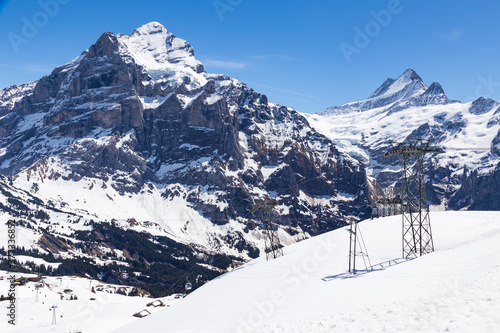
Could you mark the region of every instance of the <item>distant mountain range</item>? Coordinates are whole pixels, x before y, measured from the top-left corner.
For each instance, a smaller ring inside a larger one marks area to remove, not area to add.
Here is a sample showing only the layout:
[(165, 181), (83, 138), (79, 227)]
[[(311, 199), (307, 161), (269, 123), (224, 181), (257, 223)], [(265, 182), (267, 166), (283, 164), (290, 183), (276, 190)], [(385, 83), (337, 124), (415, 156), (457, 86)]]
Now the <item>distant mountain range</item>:
[(500, 210), (500, 102), (482, 97), (467, 103), (448, 99), (439, 83), (434, 82), (428, 87), (413, 69), (408, 69), (397, 79), (388, 79), (365, 100), (329, 108), (323, 112), (313, 115), (305, 115), (312, 126), (332, 140), (340, 150), (359, 160), (366, 169), (369, 176), (374, 177), (382, 187), (394, 186), (400, 178), (400, 167), (395, 157), (387, 158), (383, 154), (392, 148), (390, 142), (401, 142), (408, 138), (430, 139), (432, 145), (439, 147), (442, 152), (428, 155), (425, 163), (427, 192), (431, 203), (449, 209)]

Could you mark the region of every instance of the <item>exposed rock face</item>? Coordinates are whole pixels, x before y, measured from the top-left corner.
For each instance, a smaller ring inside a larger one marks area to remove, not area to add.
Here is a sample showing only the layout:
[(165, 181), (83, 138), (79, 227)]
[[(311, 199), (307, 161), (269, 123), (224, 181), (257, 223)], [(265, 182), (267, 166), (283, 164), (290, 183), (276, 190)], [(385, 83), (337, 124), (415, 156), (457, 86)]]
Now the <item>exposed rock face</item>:
[[(15, 186), (28, 190), (36, 186), (38, 197), (51, 202), (81, 217), (81, 221), (113, 218), (138, 221), (137, 227), (156, 223), (177, 239), (217, 251), (236, 249), (244, 256), (263, 244), (252, 220), (259, 217), (249, 213), (257, 199), (271, 196), (281, 200), (277, 222), (292, 235), (300, 232), (315, 234), (344, 225), (346, 215), (367, 216), (369, 191), (364, 169), (358, 162), (338, 150), (330, 140), (313, 129), (305, 118), (295, 110), (269, 102), (266, 96), (254, 91), (241, 82), (222, 75), (206, 74), (188, 42), (174, 36), (158, 23), (154, 22), (137, 29), (129, 36), (105, 33), (87, 50), (68, 64), (58, 67), (49, 75), (16, 94), (3, 90), (0, 113), (7, 115), (0, 120), (0, 173), (13, 177)], [(91, 197), (72, 198), (72, 193), (54, 193), (50, 184), (70, 192), (78, 187), (95, 194)], [(96, 208), (105, 201), (110, 209)]]
[(471, 210), (498, 210), (500, 206), (500, 163), (493, 171), (487, 174), (480, 174), (476, 171), (464, 174), (461, 186), (450, 202), (450, 206), (456, 209), (460, 209), (467, 208)]
[(469, 110), (469, 112), (475, 115), (479, 115), (485, 113), (489, 111), (495, 106), (496, 102), (493, 100), (488, 98), (480, 97), (473, 101)]
[(38, 242), (42, 249), (44, 249), (52, 253), (56, 253), (57, 254), (61, 252), (65, 252), (69, 250), (71, 247), (63, 241), (49, 234), (45, 234), (40, 237), (40, 238)]

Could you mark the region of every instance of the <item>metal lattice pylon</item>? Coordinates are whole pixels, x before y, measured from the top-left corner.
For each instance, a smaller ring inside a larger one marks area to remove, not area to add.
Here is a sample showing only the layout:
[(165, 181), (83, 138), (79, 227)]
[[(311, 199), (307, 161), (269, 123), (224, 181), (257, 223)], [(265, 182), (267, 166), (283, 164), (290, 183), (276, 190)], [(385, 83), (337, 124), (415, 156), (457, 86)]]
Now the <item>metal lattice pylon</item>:
[(375, 197), (372, 203), (372, 217), (382, 217), (401, 214), (401, 205), (402, 201), (401, 198), (400, 189), (395, 188), (394, 185), (386, 188), (382, 189), (383, 194), (382, 198), (381, 196)]
[(275, 206), (279, 204), (277, 200), (273, 199), (267, 199), (260, 202), (255, 205), (251, 212), (260, 211), (261, 215), (261, 225), (264, 231), (265, 244), (266, 260), (269, 260), (269, 258), (276, 258), (283, 255), (282, 246), (279, 239), (277, 229), (273, 222), (273, 211)]
[(403, 258), (409, 258), (423, 255), (434, 251), (434, 247), (431, 228), (429, 212), (429, 208), (426, 197), (423, 163), (425, 154), (436, 152), (440, 152), (440, 150), (430, 146), (430, 141), (422, 139), (408, 139), (404, 142), (400, 143), (392, 143), (392, 150), (386, 153), (385, 156), (397, 155), (402, 167), (402, 194), (403, 246)]

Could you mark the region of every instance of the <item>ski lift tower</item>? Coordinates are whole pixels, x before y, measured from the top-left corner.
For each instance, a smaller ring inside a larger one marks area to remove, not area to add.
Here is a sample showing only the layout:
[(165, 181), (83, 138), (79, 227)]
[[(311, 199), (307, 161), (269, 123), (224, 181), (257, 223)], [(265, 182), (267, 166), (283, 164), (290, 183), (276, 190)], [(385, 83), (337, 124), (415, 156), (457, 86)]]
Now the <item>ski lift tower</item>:
[(56, 325), (56, 310), (57, 306), (54, 305), (50, 308), (53, 310), (52, 313), (52, 325)]
[(348, 231), (350, 235), (349, 258), (349, 273), (356, 274), (356, 257), (361, 256), (363, 260), (366, 271), (371, 267), (371, 263), (368, 254), (361, 232), (359, 228), (357, 219), (352, 216), (349, 220), (350, 228), (346, 230)]
[(277, 227), (273, 223), (273, 213), (274, 207), (280, 203), (274, 199), (267, 199), (262, 201), (261, 201), (255, 205), (251, 212), (260, 211), (262, 219), (261, 225), (264, 230), (266, 261), (270, 258), (276, 258), (283, 255), (282, 245), (281, 244), (278, 236)]
[(434, 251), (434, 247), (431, 229), (429, 213), (429, 208), (426, 197), (425, 190), (424, 170), (423, 168), (424, 158), (427, 153), (437, 153), (442, 150), (430, 146), (430, 141), (422, 139), (409, 139), (400, 143), (391, 143), (392, 150), (384, 154), (386, 157), (397, 156), (402, 168), (402, 209), (403, 231), (403, 258), (408, 258), (420, 256)]
[(192, 288), (192, 283), (190, 283), (188, 279), (186, 279), (185, 290), (185, 294), (187, 295)]

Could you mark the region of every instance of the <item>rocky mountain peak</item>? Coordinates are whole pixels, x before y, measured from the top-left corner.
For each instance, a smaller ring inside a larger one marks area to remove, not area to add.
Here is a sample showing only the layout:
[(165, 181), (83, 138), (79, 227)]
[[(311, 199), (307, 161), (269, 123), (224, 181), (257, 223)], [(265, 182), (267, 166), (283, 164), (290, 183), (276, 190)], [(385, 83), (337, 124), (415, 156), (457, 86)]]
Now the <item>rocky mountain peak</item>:
[(424, 94), (427, 95), (437, 96), (440, 95), (444, 95), (444, 91), (441, 85), (437, 82), (433, 82), (426, 90)]
[(448, 104), (457, 101), (451, 101), (445, 96), (442, 88), (439, 83), (434, 83), (428, 87), (414, 69), (408, 69), (396, 79), (389, 78), (365, 100), (338, 106), (330, 107), (319, 115), (334, 115), (355, 113), (375, 109), (384, 108), (384, 112), (396, 112), (412, 106), (419, 106), (441, 104)]
[(100, 37), (96, 42), (96, 43), (89, 48), (89, 57), (93, 57), (112, 56), (117, 50), (117, 44), (118, 44), (116, 36), (110, 32), (104, 32)]
[(395, 80), (389, 77), (374, 93), (369, 96), (369, 100), (371, 98), (386, 97), (398, 93), (404, 92), (404, 95), (409, 96), (413, 95), (416, 93), (421, 93), (425, 91), (427, 87), (423, 82), (420, 76), (416, 73), (413, 68), (408, 69), (400, 76)]
[(471, 102), (471, 106), (469, 110), (469, 112), (473, 114), (478, 115), (486, 113), (490, 111), (496, 106), (499, 104), (494, 100), (489, 98), (484, 97), (480, 97)]
[(411, 68), (410, 68), (406, 70), (405, 71), (398, 79), (399, 81), (399, 79), (407, 81), (407, 82), (417, 80), (422, 81), (421, 77), (417, 74), (415, 70)]
[(175, 71), (201, 73), (204, 71), (201, 62), (194, 57), (194, 50), (188, 42), (175, 36), (167, 31), (164, 26), (157, 22), (152, 22), (135, 29), (131, 35), (125, 35), (121, 34), (117, 36), (119, 43), (120, 54), (124, 56), (132, 59), (154, 78), (160, 77), (170, 74)]

